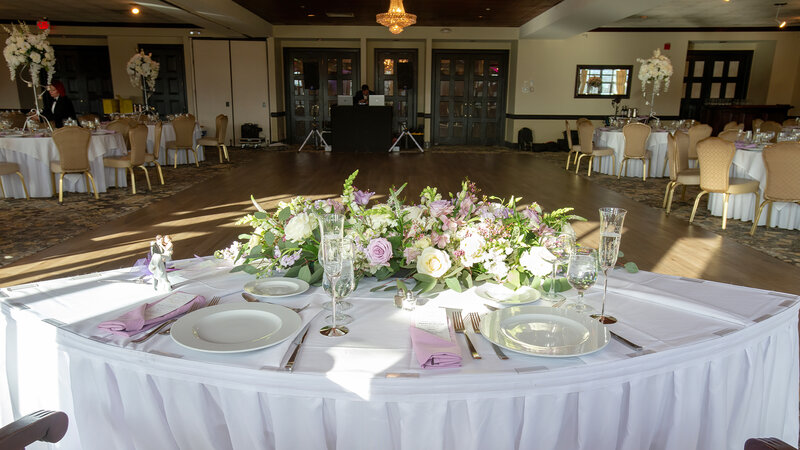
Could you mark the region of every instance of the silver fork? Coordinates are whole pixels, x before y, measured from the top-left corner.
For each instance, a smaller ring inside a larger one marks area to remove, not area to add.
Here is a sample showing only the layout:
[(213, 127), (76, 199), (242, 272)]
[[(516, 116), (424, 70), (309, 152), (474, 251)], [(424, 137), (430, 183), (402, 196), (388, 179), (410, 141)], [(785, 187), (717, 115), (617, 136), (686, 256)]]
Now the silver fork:
[[(481, 334), (480, 329), (480, 325), (481, 317), (476, 313), (474, 312), (469, 314), (470, 320), (471, 320), (474, 332), (479, 335)], [(502, 360), (507, 360), (508, 356), (504, 354), (504, 352), (495, 344), (491, 342), (490, 343), (498, 358)]]
[[(187, 313), (192, 312), (195, 310), (200, 309), (205, 307), (214, 306), (218, 304), (221, 298), (216, 296), (211, 299), (207, 305), (204, 306), (194, 307), (198, 304), (194, 304)], [(171, 331), (171, 326), (159, 332), (159, 334), (164, 335), (169, 335)], [(177, 318), (169, 321), (166, 323), (170, 324), (174, 323), (177, 319)]]
[(481, 357), (473, 345), (471, 341), (465, 332), (465, 328), (462, 317), (460, 311), (453, 311), (451, 314), (452, 319), (455, 332), (459, 333), (464, 335), (473, 359), (481, 359)]

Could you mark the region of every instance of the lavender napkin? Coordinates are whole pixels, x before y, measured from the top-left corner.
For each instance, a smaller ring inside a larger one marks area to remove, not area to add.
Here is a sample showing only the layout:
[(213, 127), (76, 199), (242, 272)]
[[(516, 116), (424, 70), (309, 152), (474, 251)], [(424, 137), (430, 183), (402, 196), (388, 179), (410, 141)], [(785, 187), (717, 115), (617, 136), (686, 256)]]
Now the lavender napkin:
[(455, 339), (452, 329), (450, 331), (451, 341), (444, 340), (430, 333), (412, 326), (409, 329), (413, 349), (420, 366), (425, 369), (434, 368), (444, 368), (461, 367), (461, 351)]
[(205, 305), (207, 300), (202, 296), (195, 296), (179, 306), (167, 312), (156, 317), (149, 317), (153, 311), (157, 309), (157, 305), (161, 302), (166, 301), (176, 294), (188, 295), (180, 292), (175, 292), (164, 298), (152, 303), (146, 303), (138, 306), (132, 310), (115, 319), (103, 322), (98, 325), (99, 328), (106, 329), (114, 334), (127, 336), (131, 336), (159, 325), (166, 321), (179, 316), (189, 311), (193, 304), (197, 303), (199, 307)]

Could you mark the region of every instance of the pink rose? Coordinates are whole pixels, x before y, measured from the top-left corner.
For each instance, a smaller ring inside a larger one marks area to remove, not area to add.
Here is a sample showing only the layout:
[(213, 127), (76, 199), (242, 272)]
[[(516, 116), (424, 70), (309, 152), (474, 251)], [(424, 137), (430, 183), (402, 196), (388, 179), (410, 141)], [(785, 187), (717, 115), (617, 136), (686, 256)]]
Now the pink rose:
[(386, 238), (374, 238), (368, 243), (366, 250), (366, 256), (371, 265), (376, 266), (386, 266), (393, 255), (391, 243)]

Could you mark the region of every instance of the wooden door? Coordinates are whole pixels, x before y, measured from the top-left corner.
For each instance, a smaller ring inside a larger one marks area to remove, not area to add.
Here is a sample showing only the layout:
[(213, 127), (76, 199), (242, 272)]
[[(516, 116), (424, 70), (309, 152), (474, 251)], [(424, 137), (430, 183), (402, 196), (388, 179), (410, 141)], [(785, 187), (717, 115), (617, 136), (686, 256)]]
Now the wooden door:
[(700, 120), (701, 110), (704, 104), (731, 104), (746, 98), (753, 55), (753, 51), (702, 51), (690, 50), (687, 54), (686, 68), (683, 80), (683, 96), (681, 102), (680, 117)]
[[(67, 95), (71, 100), (77, 115), (92, 113), (102, 116), (103, 112), (102, 98), (114, 98), (111, 76), (108, 46), (65, 46), (55, 45), (54, 49), (56, 58), (56, 74), (54, 79), (59, 79), (65, 86)], [(47, 80), (43, 76), (42, 80)]]
[(155, 90), (149, 100), (149, 105), (154, 106), (160, 115), (165, 116), (169, 114), (180, 114), (188, 112), (184, 56), (184, 49), (182, 45), (164, 45), (140, 44), (140, 48), (144, 49), (147, 53), (152, 53), (152, 58), (160, 64), (158, 77), (156, 81)]
[(376, 85), (374, 89), (376, 93), (384, 95), (386, 105), (393, 107), (393, 121), (392, 130), (396, 133), (402, 132), (402, 126), (404, 122), (410, 131), (417, 127), (417, 53), (417, 49), (376, 49), (375, 68), (375, 75)]

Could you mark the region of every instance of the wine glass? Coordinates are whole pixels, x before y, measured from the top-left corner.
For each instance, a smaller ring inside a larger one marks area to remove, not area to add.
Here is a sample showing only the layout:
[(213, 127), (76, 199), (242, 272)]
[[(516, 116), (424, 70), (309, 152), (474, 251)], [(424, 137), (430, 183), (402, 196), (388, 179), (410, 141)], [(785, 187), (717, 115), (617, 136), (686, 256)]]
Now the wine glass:
[[(336, 322), (343, 325), (351, 323), (353, 319), (350, 315), (340, 313), (351, 308), (352, 304), (343, 300), (353, 292), (355, 288), (354, 263), (354, 246), (352, 240), (344, 238), (342, 248), (342, 267), (340, 276), (336, 283)], [(328, 294), (332, 294), (332, 283), (329, 277), (325, 276), (322, 281), (323, 288)], [(332, 311), (332, 304), (326, 303), (322, 308)], [(331, 316), (329, 315), (326, 322), (332, 324)], [(320, 261), (324, 260), (320, 254)]]
[(559, 263), (564, 262), (572, 250), (575, 243), (575, 237), (570, 233), (559, 233), (557, 234), (550, 234), (542, 237), (541, 243), (550, 253), (554, 257), (551, 259), (545, 259), (545, 261), (552, 263), (551, 282), (548, 292), (544, 292), (540, 298), (554, 303), (566, 299), (563, 295), (557, 293), (555, 284), (557, 268)]
[(584, 249), (576, 249), (570, 254), (569, 259), (567, 273), (567, 281), (580, 293), (577, 302), (569, 304), (567, 307), (578, 312), (583, 312), (592, 308), (584, 303), (584, 292), (596, 283), (598, 272), (597, 252), (593, 249)]
[(617, 322), (616, 318), (605, 314), (604, 309), (607, 292), (608, 278), (608, 271), (613, 268), (616, 264), (620, 245), (623, 222), (626, 214), (626, 210), (618, 208), (600, 208), (600, 228), (601, 238), (598, 257), (600, 266), (604, 275), (604, 284), (601, 311), (599, 315), (596, 314), (591, 316), (606, 324), (612, 324)]

